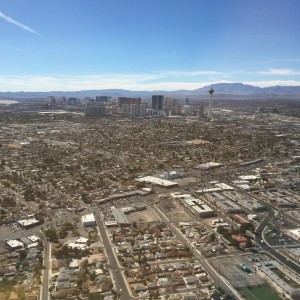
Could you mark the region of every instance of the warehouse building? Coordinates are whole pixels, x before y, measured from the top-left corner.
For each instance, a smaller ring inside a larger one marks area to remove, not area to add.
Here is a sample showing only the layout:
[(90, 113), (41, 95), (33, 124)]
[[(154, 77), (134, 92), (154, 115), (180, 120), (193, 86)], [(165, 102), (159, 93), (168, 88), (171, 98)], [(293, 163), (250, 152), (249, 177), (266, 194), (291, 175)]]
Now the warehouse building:
[[(294, 283), (292, 278), (288, 277), (286, 273), (281, 269), (281, 265), (278, 262), (274, 261), (264, 261), (266, 262), (256, 263), (256, 267), (262, 272), (266, 275), (276, 284), (287, 293), (291, 295), (299, 294), (300, 292), (300, 288), (295, 288), (294, 286), (299, 284)], [(278, 273), (281, 273), (282, 276), (279, 276)]]
[(176, 187), (178, 186), (178, 183), (172, 181), (159, 178), (151, 176), (145, 176), (147, 177), (143, 177), (135, 179), (135, 180), (139, 182), (150, 183), (154, 185), (156, 185), (167, 188)]
[(195, 215), (203, 218), (208, 217), (214, 216), (215, 214), (213, 210), (207, 205), (200, 200), (195, 198), (188, 194), (181, 194), (178, 192), (174, 193), (170, 193), (172, 198), (180, 200), (183, 205)]
[(130, 226), (130, 223), (127, 217), (122, 210), (114, 207), (112, 207), (111, 210), (115, 220), (118, 224), (120, 226), (124, 226), (122, 227), (129, 226)]

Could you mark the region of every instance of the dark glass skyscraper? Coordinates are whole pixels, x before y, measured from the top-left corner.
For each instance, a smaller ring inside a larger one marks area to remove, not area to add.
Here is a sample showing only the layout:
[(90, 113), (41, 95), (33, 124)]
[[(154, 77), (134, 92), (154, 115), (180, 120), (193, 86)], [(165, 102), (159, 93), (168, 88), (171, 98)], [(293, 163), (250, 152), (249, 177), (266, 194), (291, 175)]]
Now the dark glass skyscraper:
[(163, 106), (164, 96), (162, 95), (153, 95), (152, 98), (152, 109), (154, 109), (163, 110)]

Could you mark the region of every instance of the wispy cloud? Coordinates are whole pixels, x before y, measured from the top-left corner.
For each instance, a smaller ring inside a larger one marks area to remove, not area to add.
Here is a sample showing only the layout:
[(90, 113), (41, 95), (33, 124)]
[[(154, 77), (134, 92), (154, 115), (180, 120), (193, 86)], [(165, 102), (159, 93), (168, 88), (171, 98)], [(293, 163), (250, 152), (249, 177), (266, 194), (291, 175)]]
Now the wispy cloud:
[(300, 75), (300, 71), (298, 71), (290, 69), (273, 69), (271, 68), (266, 71), (260, 71), (259, 74), (264, 75), (284, 76), (289, 76)]
[(43, 35), (39, 33), (33, 29), (29, 27), (24, 24), (21, 23), (6, 15), (0, 11), (0, 18), (1, 18), (7, 22), (12, 24), (22, 29), (32, 33), (39, 36), (41, 36)]
[(242, 83), (251, 85), (263, 88), (263, 87), (280, 86), (300, 86), (300, 81), (294, 80), (272, 80), (268, 81), (243, 81)]
[(296, 63), (300, 62), (300, 58), (284, 58), (280, 59), (277, 59), (265, 60), (248, 63), (251, 64), (266, 64), (283, 63)]
[(5, 44), (1, 44), (1, 46), (15, 51), (28, 54), (29, 53), (17, 47), (11, 45)]
[[(212, 84), (222, 82), (226, 83), (235, 82), (240, 82), (260, 87), (277, 86), (275, 85), (288, 86), (300, 86), (300, 80), (269, 80), (262, 81), (230, 80), (230, 81), (219, 79), (210, 80), (207, 76), (202, 79), (191, 77), (186, 77), (178, 78), (170, 76), (171, 77), (162, 77), (166, 76), (166, 72), (152, 74), (154, 73), (124, 74), (94, 74), (86, 75), (36, 76), (30, 76), (12, 75), (0, 76), (0, 81), (1, 91), (54, 91), (60, 90), (67, 91), (101, 89), (124, 89), (140, 91), (146, 90), (147, 91), (164, 90), (169, 91), (181, 89), (191, 90)], [(176, 71), (170, 71), (169, 73), (174, 73), (179, 74), (182, 72)]]
[(217, 81), (215, 80), (196, 80), (192, 78), (182, 78), (166, 77), (166, 72), (161, 73), (151, 74), (116, 74), (84, 75), (44, 76), (22, 76), (20, 75), (0, 76), (0, 85), (2, 91), (43, 91), (66, 90), (79, 90), (102, 89), (112, 89), (116, 88), (121, 89), (126, 89), (139, 91), (146, 90), (150, 91), (157, 90), (165, 90), (194, 89), (208, 85)]

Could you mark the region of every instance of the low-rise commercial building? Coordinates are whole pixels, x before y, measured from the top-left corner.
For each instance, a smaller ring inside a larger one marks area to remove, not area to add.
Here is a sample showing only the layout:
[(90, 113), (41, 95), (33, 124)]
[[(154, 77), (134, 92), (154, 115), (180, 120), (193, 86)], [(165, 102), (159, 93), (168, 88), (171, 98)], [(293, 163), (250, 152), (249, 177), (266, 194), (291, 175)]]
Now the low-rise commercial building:
[(172, 181), (159, 178), (151, 176), (145, 176), (147, 177), (143, 177), (135, 179), (136, 181), (141, 182), (149, 183), (163, 187), (167, 188), (176, 187), (178, 186), (178, 183)]
[(21, 249), (25, 246), (24, 245), (21, 241), (17, 240), (8, 240), (7, 239), (6, 244), (10, 250), (16, 250)]
[(188, 194), (172, 193), (171, 192), (171, 196), (175, 199), (179, 199), (185, 207), (193, 213), (193, 214), (203, 218), (206, 217), (210, 217), (215, 215), (215, 214), (214, 210), (210, 208), (210, 207), (200, 200), (195, 198)]
[(19, 226), (25, 229), (27, 229), (32, 228), (41, 224), (41, 221), (36, 219), (37, 218), (29, 218), (31, 219), (26, 219), (18, 220), (17, 222)]
[(286, 273), (284, 273), (279, 263), (275, 261), (264, 261), (266, 262), (256, 263), (256, 267), (267, 276), (276, 284), (283, 290), (287, 293), (291, 295), (294, 295), (300, 293), (300, 285), (297, 284), (292, 278), (288, 277)]
[(290, 236), (298, 241), (300, 241), (300, 228), (294, 228), (296, 229), (291, 229), (287, 230), (287, 232)]
[(130, 226), (130, 223), (127, 217), (122, 210), (114, 207), (111, 208), (111, 209), (113, 216), (115, 220), (119, 225), (120, 226)]
[(91, 226), (95, 226), (96, 225), (95, 216), (92, 214), (86, 214), (88, 215), (83, 215), (82, 218), (82, 226), (87, 227)]

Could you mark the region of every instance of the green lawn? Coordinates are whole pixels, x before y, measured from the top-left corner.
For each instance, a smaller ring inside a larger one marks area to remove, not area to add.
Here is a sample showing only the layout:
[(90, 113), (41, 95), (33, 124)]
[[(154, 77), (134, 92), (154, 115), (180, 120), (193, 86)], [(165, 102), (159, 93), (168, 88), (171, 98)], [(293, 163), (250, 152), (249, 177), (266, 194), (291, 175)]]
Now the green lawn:
[(238, 289), (239, 292), (246, 297), (247, 300), (281, 300), (281, 299), (272, 289), (265, 285), (258, 285), (260, 286), (247, 287)]

